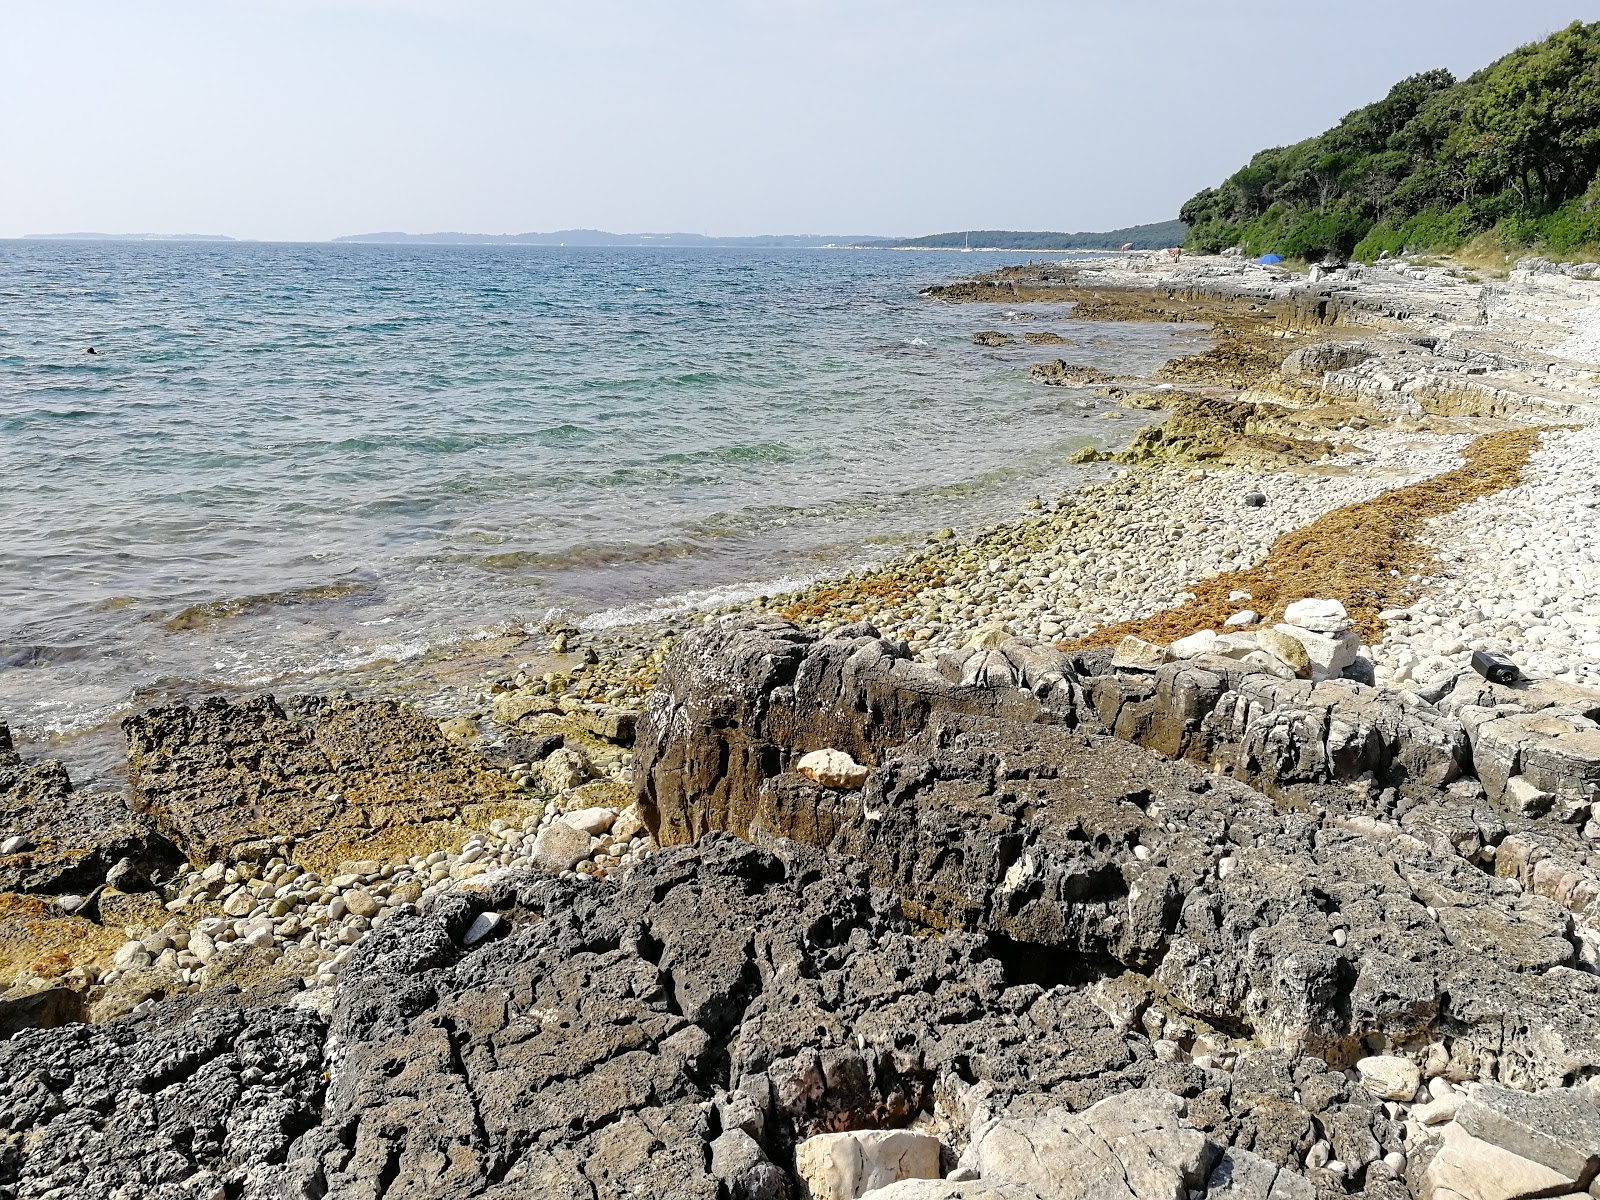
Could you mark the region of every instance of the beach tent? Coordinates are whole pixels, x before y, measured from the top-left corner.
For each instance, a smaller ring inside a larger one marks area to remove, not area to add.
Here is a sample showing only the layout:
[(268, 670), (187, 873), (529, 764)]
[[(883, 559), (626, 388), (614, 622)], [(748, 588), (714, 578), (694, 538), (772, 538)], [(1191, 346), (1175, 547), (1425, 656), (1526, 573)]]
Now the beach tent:
[(1275, 254), (1266, 254), (1257, 259), (1256, 262), (1261, 265), (1271, 265), (1283, 262), (1284, 260), (1282, 256)]

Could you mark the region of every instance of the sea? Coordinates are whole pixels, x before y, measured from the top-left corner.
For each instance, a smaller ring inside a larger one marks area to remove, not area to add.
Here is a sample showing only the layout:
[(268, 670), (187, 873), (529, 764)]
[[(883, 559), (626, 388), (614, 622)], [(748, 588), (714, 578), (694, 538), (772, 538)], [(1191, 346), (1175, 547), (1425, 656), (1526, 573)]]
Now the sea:
[[(1029, 364), (1057, 357), (1136, 375), (1196, 346), (1192, 327), (1076, 322), (1062, 306), (949, 305), (919, 295), (927, 286), (1028, 259), (1018, 254), (885, 251), (242, 243), (0, 241), (0, 716), (21, 742), (58, 740), (144, 705), (200, 691), (321, 684), (559, 618), (598, 628), (795, 588), (818, 575), (889, 556), (944, 526), (962, 528), (1012, 517), (1031, 496), (1073, 486), (1085, 472), (1066, 461), (1077, 448), (1127, 437), (1083, 392), (1030, 383)], [(987, 349), (971, 340), (983, 328), (1013, 333), (1017, 345)], [(1058, 332), (1071, 346), (1023, 343), (1029, 331)]]

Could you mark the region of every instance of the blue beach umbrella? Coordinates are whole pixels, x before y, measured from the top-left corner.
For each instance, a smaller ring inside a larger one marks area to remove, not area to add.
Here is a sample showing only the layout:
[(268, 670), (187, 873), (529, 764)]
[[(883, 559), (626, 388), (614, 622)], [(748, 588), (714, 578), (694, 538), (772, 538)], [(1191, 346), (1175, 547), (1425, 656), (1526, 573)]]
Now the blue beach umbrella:
[(1281, 255), (1273, 254), (1269, 253), (1258, 258), (1256, 262), (1261, 265), (1272, 265), (1285, 261)]

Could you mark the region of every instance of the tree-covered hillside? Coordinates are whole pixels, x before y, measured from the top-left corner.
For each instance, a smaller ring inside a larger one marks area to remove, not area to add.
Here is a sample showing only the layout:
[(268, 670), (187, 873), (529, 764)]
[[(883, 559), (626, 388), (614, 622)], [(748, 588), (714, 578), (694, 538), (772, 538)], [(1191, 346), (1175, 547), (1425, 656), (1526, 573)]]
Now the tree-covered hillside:
[(1187, 230), (1181, 221), (1170, 221), (1106, 231), (1071, 233), (979, 230), (944, 233), (889, 241), (877, 240), (876, 245), (891, 248), (996, 248), (1045, 251), (1087, 249), (1116, 249), (1130, 242), (1134, 249), (1160, 249), (1183, 243)]
[(1191, 247), (1213, 251), (1238, 244), (1250, 252), (1310, 258), (1332, 253), (1371, 258), (1386, 250), (1450, 248), (1491, 230), (1508, 244), (1544, 243), (1556, 251), (1600, 241), (1600, 23), (1576, 22), (1542, 42), (1522, 47), (1463, 81), (1440, 69), (1416, 75), (1396, 85), (1383, 100), (1348, 114), (1334, 129), (1295, 145), (1262, 151), (1228, 180), (1193, 197), (1182, 209)]

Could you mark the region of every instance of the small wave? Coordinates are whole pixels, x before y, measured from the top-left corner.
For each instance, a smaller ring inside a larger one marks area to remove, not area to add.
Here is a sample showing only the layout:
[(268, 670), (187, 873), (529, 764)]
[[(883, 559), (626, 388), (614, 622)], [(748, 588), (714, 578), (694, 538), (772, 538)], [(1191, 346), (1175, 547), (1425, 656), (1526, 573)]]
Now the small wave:
[(702, 548), (690, 542), (660, 542), (652, 544), (632, 543), (600, 543), (578, 546), (559, 551), (517, 551), (485, 556), (477, 560), (484, 566), (498, 570), (565, 570), (601, 567), (625, 563), (638, 563), (669, 560), (697, 553)]
[(285, 607), (346, 598), (376, 592), (376, 584), (370, 581), (352, 581), (323, 585), (318, 585), (206, 602), (188, 607), (162, 623), (162, 628), (174, 632), (205, 629), (225, 620), (276, 607)]
[(581, 631), (592, 632), (624, 626), (647, 624), (670, 619), (688, 613), (709, 611), (732, 604), (744, 603), (763, 596), (776, 597), (799, 591), (814, 582), (814, 577), (782, 577), (770, 580), (740, 583), (710, 588), (689, 590), (653, 601), (610, 608), (582, 617), (576, 623)]

